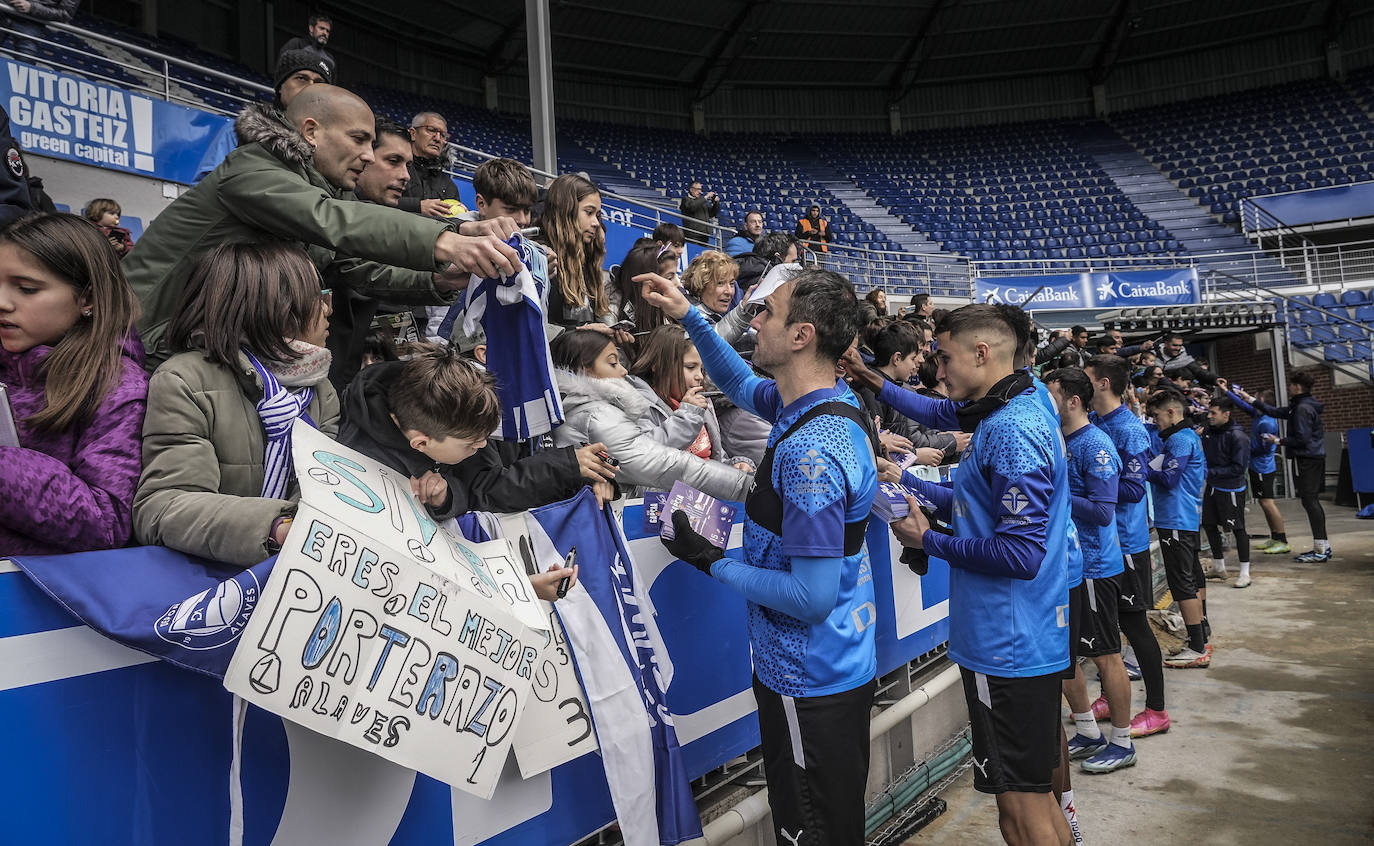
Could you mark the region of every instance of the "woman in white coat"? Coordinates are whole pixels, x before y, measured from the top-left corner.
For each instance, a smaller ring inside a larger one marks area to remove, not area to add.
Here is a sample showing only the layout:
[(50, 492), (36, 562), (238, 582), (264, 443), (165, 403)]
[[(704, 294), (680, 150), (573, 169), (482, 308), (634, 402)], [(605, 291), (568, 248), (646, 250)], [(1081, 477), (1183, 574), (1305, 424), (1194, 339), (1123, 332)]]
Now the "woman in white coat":
[[(676, 410), (672, 409), (643, 381), (628, 374), (614, 342), (603, 334), (587, 330), (570, 330), (554, 338), (551, 348), (566, 421), (553, 432), (556, 446), (601, 442), (619, 463), (617, 480), (628, 496), (639, 496), (646, 490), (668, 490), (676, 480), (719, 499), (742, 501), (753, 485), (753, 473), (714, 459), (720, 439), (718, 424), (706, 425), (709, 406), (698, 387), (684, 392)], [(702, 458), (697, 452), (714, 456)], [(663, 327), (665, 332), (679, 327)]]

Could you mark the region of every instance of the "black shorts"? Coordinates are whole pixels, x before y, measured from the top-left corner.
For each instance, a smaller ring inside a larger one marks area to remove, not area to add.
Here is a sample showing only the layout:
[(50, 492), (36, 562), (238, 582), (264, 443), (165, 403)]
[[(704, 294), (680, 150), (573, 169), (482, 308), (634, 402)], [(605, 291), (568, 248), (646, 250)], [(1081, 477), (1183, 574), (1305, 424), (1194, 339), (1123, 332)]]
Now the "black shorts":
[(975, 789), (983, 793), (998, 794), (1005, 792), (1048, 793), (1051, 789), (1052, 774), (1059, 762), (1059, 727), (1062, 672), (1054, 672), (1036, 677), (1008, 678), (989, 676), (960, 667), (971, 726)]
[(1111, 577), (1092, 579), (1085, 579), (1081, 596), (1080, 621), (1076, 652), (1076, 656), (1093, 657), (1119, 653), (1121, 649), (1118, 609), (1121, 587), (1122, 573)]
[(1295, 487), (1300, 498), (1315, 498), (1322, 490), (1324, 486), (1326, 461), (1325, 456), (1301, 456), (1294, 459), (1297, 475)]
[(1275, 479), (1277, 475), (1277, 471), (1262, 474), (1252, 469), (1249, 473), (1249, 479), (1251, 494), (1255, 499), (1274, 499)]
[(1199, 536), (1197, 531), (1170, 529), (1158, 529), (1162, 558), (1169, 587), (1175, 602), (1197, 598), (1197, 592), (1206, 585), (1199, 557)]
[(797, 844), (863, 846), (865, 833), (865, 791), (868, 777), (870, 716), (876, 687), (876, 679), (848, 691), (817, 697), (785, 697), (769, 689), (755, 675), (752, 685), (758, 706), (765, 771), (776, 842)]
[(1217, 526), (1226, 532), (1232, 532), (1244, 524), (1244, 491), (1225, 491), (1207, 487), (1203, 497), (1201, 523), (1205, 526)]
[(1082, 597), (1085, 590), (1085, 582), (1081, 582), (1069, 590), (1069, 597), (1067, 607), (1070, 663), (1067, 669), (1063, 671), (1062, 678), (1068, 680), (1074, 679), (1076, 673), (1076, 668), (1079, 656), (1079, 639), (1082, 622), (1081, 608), (1084, 604)]
[(1118, 598), (1118, 609), (1119, 613), (1136, 612), (1144, 612), (1152, 609), (1154, 605), (1154, 592), (1152, 571), (1153, 557), (1149, 549), (1138, 552), (1124, 555), (1124, 570), (1120, 577), (1120, 588)]

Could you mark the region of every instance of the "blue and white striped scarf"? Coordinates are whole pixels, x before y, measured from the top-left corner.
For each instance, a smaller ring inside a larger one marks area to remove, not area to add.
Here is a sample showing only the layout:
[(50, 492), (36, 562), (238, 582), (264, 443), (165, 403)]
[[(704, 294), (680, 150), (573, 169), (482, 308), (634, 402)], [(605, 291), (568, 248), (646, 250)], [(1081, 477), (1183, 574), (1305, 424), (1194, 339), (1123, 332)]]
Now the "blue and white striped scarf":
[(263, 386), (263, 396), (255, 406), (263, 426), (266, 439), (262, 498), (284, 499), (294, 474), (291, 450), (291, 424), (299, 417), (312, 426), (318, 428), (305, 411), (314, 397), (314, 389), (308, 386), (294, 393), (283, 387), (275, 376), (246, 348), (241, 349), (258, 374)]

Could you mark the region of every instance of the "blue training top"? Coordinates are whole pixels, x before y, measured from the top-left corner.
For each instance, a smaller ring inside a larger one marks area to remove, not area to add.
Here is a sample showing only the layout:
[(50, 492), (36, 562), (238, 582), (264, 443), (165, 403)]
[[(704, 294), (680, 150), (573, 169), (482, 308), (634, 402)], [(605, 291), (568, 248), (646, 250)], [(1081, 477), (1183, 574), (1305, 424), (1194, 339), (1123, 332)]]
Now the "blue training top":
[(1115, 446), (1122, 465), (1121, 474), (1118, 481), (1118, 502), (1116, 510), (1117, 531), (1122, 551), (1127, 555), (1149, 550), (1149, 520), (1146, 496), (1146, 474), (1149, 462), (1153, 455), (1149, 436), (1143, 423), (1123, 404), (1105, 416), (1090, 415), (1090, 419), (1107, 434)]
[(1118, 481), (1122, 465), (1114, 445), (1107, 434), (1090, 423), (1069, 434), (1066, 439), (1073, 520), (1077, 527), (1083, 553), (1084, 576), (1090, 579), (1107, 578), (1123, 572), (1124, 566), (1117, 530), (1115, 512), (1118, 499)]
[[(772, 465), (772, 483), (782, 499), (782, 533), (777, 535), (745, 516), (743, 561), (729, 556), (712, 566), (712, 575), (742, 592), (748, 599), (749, 626), (755, 673), (767, 688), (786, 696), (821, 696), (853, 689), (876, 676), (876, 662), (872, 572), (866, 546), (854, 555), (844, 556), (845, 525), (867, 517), (877, 490), (876, 468), (868, 436), (858, 424), (847, 418), (824, 414), (806, 423), (778, 446)], [(759, 378), (694, 309), (681, 321), (693, 340), (712, 379), (740, 407), (774, 424), (767, 443), (770, 447), (806, 411), (819, 403), (837, 400), (859, 407), (858, 400), (844, 383), (811, 392), (784, 407), (775, 382)], [(790, 612), (810, 614), (819, 595), (830, 602), (810, 621)]]
[(1154, 521), (1157, 528), (1195, 531), (1199, 530), (1202, 507), (1202, 495), (1206, 479), (1206, 462), (1201, 440), (1197, 433), (1185, 421), (1159, 433), (1164, 447), (1164, 460), (1160, 469), (1147, 469), (1147, 477), (1151, 483), (1154, 506)]
[[(957, 431), (961, 426), (956, 413), (961, 404), (949, 399), (938, 400), (903, 390), (890, 382), (885, 382), (877, 397), (905, 416), (931, 428)], [(1066, 551), (1066, 574), (1068, 587), (1072, 588), (1082, 583), (1083, 575), (1083, 557), (1077, 530), (1070, 515), (1065, 512), (1063, 530), (1067, 538)], [(1032, 382), (1035, 398), (1050, 416), (1055, 425), (1055, 431), (1059, 433), (1059, 413), (1052, 396), (1043, 382), (1032, 373)], [(1064, 443), (1060, 436), (1061, 452)], [(966, 460), (966, 452), (961, 461)]]
[(1250, 433), (1251, 454), (1249, 468), (1259, 474), (1270, 474), (1277, 471), (1276, 459), (1277, 444), (1265, 441), (1263, 435), (1279, 435), (1278, 421), (1270, 415), (1258, 414), (1252, 421)]
[[(1028, 389), (979, 423), (954, 479), (953, 495), (946, 498), (936, 493), (928, 498), (947, 501), (955, 534), (949, 537), (930, 530), (922, 539), (927, 553), (950, 563), (950, 657), (961, 667), (999, 677), (1030, 677), (1061, 670), (1068, 666), (1068, 588), (1060, 562), (1067, 560), (1071, 532), (1052, 529), (1071, 525), (1067, 465), (1057, 419), (1048, 412), (1034, 389)], [(937, 486), (922, 484), (923, 492)]]

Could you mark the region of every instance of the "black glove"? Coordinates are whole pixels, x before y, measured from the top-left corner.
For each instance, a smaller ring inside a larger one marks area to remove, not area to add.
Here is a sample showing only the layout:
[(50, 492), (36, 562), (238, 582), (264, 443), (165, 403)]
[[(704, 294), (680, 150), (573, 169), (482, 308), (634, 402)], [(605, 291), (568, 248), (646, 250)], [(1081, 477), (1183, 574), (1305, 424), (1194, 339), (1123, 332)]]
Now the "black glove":
[(691, 527), (688, 515), (683, 510), (675, 510), (672, 515), (672, 523), (675, 535), (674, 539), (661, 538), (663, 545), (677, 558), (690, 564), (707, 575), (711, 575), (711, 566), (726, 555), (724, 551), (717, 547)]

